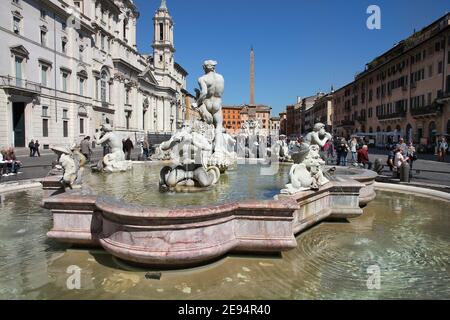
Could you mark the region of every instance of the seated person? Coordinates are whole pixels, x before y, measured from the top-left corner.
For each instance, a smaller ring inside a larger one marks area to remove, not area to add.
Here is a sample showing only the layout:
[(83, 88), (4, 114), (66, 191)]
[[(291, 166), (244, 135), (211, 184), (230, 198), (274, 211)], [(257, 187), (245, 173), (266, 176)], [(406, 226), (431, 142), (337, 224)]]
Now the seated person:
[(368, 145), (363, 145), (362, 148), (357, 151), (358, 159), (358, 164), (362, 165), (365, 169), (367, 165), (368, 170), (371, 170), (372, 168), (372, 162), (369, 161)]
[(409, 160), (409, 158), (404, 156), (402, 148), (398, 147), (397, 147), (395, 151), (395, 155), (394, 164), (396, 171), (399, 172), (399, 170), (402, 166), (403, 164), (408, 162)]
[(13, 148), (9, 148), (7, 151), (6, 156), (7, 163), (10, 174), (17, 174), (19, 170), (21, 167), (21, 162), (17, 160), (14, 149)]
[(5, 150), (1, 150), (0, 155), (0, 174), (4, 176), (10, 175), (8, 173), (8, 162), (5, 158), (6, 156), (6, 152)]

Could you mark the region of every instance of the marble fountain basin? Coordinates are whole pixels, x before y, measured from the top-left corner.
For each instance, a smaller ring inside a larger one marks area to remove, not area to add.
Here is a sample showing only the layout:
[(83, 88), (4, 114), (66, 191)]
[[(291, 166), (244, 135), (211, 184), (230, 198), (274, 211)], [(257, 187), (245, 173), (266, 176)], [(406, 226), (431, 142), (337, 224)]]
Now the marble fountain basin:
[[(60, 177), (47, 177), (42, 183), (48, 197), (43, 200), (43, 206), (53, 213), (53, 228), (47, 233), (48, 237), (68, 244), (102, 248), (114, 256), (127, 262), (158, 268), (176, 269), (205, 264), (231, 253), (270, 254), (285, 252), (297, 247), (296, 235), (308, 228), (324, 220), (353, 218), (362, 215), (362, 209), (373, 197), (363, 197), (364, 201), (360, 202), (361, 191), (369, 187), (377, 175), (360, 169), (352, 169), (350, 174), (336, 175), (331, 182), (317, 191), (302, 192), (292, 196), (276, 195), (273, 190), (281, 190), (288, 179), (287, 174), (289, 167), (280, 170), (277, 176), (264, 178), (254, 176), (255, 172), (244, 166), (221, 178), (223, 183), (233, 190), (237, 188), (239, 192), (227, 192), (233, 197), (216, 199), (208, 191), (194, 195), (202, 201), (194, 201), (194, 205), (176, 203), (183, 195), (173, 194), (173, 205), (164, 205), (167, 201), (160, 201), (165, 195), (156, 195), (141, 203), (127, 201), (127, 196), (104, 194), (99, 190), (88, 192), (84, 190), (61, 192), (57, 182)], [(136, 175), (143, 176), (147, 170), (150, 175), (158, 175), (160, 169), (158, 165), (147, 167), (135, 167)], [(250, 192), (250, 185), (262, 191), (255, 193)], [(266, 193), (262, 192), (264, 188), (274, 189)], [(134, 190), (146, 194), (148, 190)], [(242, 184), (249, 181), (254, 181), (248, 185)], [(223, 187), (219, 183), (218, 190)], [(149, 188), (153, 191), (153, 184)]]

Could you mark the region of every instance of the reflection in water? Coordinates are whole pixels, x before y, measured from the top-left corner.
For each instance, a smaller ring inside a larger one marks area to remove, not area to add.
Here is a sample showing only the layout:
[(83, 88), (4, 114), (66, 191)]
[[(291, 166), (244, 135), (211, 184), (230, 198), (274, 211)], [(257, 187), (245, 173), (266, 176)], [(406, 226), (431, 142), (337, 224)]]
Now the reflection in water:
[[(51, 226), (51, 218), (49, 212), (38, 207), (43, 193), (37, 190), (7, 195), (0, 207), (0, 299), (209, 299), (386, 299), (405, 298), (450, 299), (450, 233), (450, 205), (407, 195), (380, 193), (377, 199), (365, 209), (365, 215), (348, 223), (323, 223), (298, 237), (299, 248), (286, 253), (280, 258), (230, 256), (206, 267), (182, 271), (163, 272), (160, 280), (147, 279), (147, 272), (156, 270), (142, 270), (119, 261), (101, 250), (69, 249), (46, 239), (45, 234)], [(81, 290), (68, 290), (66, 284), (68, 277), (67, 268), (74, 265), (81, 268)], [(366, 285), (368, 277), (367, 268), (375, 265), (381, 269), (381, 290), (368, 290)], [(402, 214), (395, 213), (398, 207), (402, 207)]]
[(111, 196), (130, 203), (162, 207), (190, 206), (220, 204), (241, 200), (256, 200), (273, 199), (285, 185), (288, 179), (289, 166), (281, 166), (278, 175), (261, 175), (260, 171), (262, 167), (258, 165), (240, 165), (234, 170), (222, 175), (218, 184), (205, 191), (189, 193), (168, 193), (160, 194), (159, 189), (159, 173), (164, 165), (135, 165), (132, 171), (108, 175), (87, 173), (84, 177), (84, 182), (95, 194)]

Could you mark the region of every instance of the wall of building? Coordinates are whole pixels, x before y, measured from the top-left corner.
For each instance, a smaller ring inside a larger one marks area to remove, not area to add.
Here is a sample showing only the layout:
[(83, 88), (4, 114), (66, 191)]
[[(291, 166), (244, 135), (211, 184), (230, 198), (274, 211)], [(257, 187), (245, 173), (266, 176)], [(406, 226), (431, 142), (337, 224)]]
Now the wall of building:
[[(0, 60), (7, 62), (0, 65), (0, 121), (3, 125), (0, 129), (0, 146), (15, 146), (13, 124), (13, 107), (15, 102), (25, 102), (25, 145), (32, 139), (38, 139), (42, 145), (70, 145), (81, 140), (88, 135), (93, 136), (100, 125), (108, 119), (123, 136), (134, 136), (146, 133), (173, 133), (185, 117), (185, 100), (186, 72), (180, 67), (161, 70), (156, 73), (152, 57), (141, 55), (136, 49), (136, 24), (139, 14), (132, 1), (84, 0), (80, 9), (75, 8), (73, 0), (66, 1), (69, 6), (57, 0), (19, 0), (17, 4), (9, 0), (0, 2)], [(21, 74), (16, 76), (15, 57), (23, 57)], [(14, 15), (20, 19), (20, 34), (14, 33)], [(77, 23), (73, 26), (69, 9), (76, 9)], [(44, 83), (41, 69), (43, 65), (48, 67)], [(68, 74), (67, 89), (63, 84), (63, 72)], [(41, 43), (41, 31), (45, 31), (45, 42)], [(48, 122), (48, 132), (44, 132), (43, 125)], [(68, 127), (66, 137), (63, 129), (66, 122)], [(176, 63), (171, 52), (172, 67)], [(129, 99), (127, 104), (126, 93), (129, 89)], [(102, 94), (102, 87), (106, 88), (106, 94)], [(159, 9), (155, 16), (162, 14)], [(80, 86), (80, 78), (85, 80)], [(28, 87), (39, 88), (33, 91)], [(127, 127), (127, 114), (130, 115)], [(101, 79), (105, 73), (105, 82)], [(21, 78), (18, 84), (15, 78)], [(63, 40), (66, 44), (63, 51)]]

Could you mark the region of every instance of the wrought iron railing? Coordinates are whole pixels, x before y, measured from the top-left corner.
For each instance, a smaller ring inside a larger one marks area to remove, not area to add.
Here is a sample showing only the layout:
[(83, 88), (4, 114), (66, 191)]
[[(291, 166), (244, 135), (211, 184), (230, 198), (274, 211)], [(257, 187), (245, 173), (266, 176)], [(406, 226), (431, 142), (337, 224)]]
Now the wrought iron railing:
[(0, 76), (0, 87), (5, 87), (19, 89), (25, 91), (40, 93), (42, 89), (41, 85), (27, 80), (10, 76)]
[(411, 108), (411, 112), (412, 116), (419, 116), (431, 114), (435, 114), (441, 111), (441, 106), (438, 104), (434, 103), (434, 104), (422, 107), (416, 108)]
[(382, 115), (378, 115), (378, 119), (381, 120), (387, 120), (392, 119), (405, 118), (406, 116), (406, 111), (402, 111), (386, 114)]

